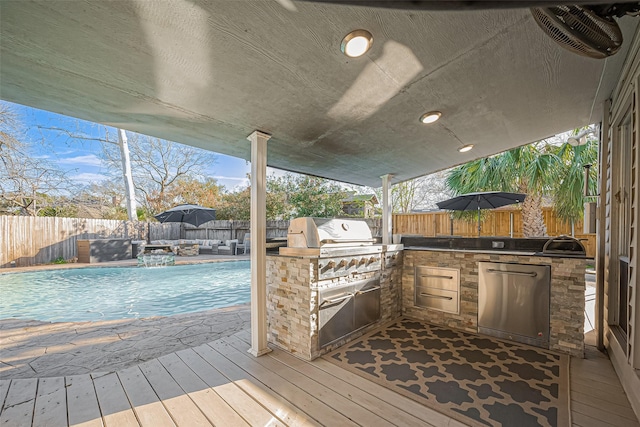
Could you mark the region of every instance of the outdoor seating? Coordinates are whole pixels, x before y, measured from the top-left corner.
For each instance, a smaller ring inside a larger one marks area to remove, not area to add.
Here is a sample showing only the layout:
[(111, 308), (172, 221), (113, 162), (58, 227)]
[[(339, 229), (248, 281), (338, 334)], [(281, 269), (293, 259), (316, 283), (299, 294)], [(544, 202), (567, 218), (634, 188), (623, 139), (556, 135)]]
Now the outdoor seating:
[(149, 244), (145, 245), (143, 249), (143, 254), (158, 253), (177, 253), (176, 246), (167, 241), (158, 240), (160, 241), (154, 241)]
[(244, 236), (243, 241), (237, 244), (234, 252), (236, 256), (240, 252), (238, 251), (242, 250), (242, 253), (245, 254), (250, 251), (250, 233), (246, 232)]
[(235, 239), (231, 240), (226, 240), (224, 245), (222, 245), (218, 246), (218, 254), (221, 255), (234, 255), (236, 250), (236, 246), (238, 243), (238, 239)]
[(196, 256), (200, 253), (198, 244), (184, 243), (180, 243), (179, 246), (178, 251), (178, 255), (181, 256)]
[(195, 241), (199, 244), (200, 250), (200, 254), (218, 254), (218, 246), (222, 244), (222, 241), (218, 240), (203, 240), (199, 239)]

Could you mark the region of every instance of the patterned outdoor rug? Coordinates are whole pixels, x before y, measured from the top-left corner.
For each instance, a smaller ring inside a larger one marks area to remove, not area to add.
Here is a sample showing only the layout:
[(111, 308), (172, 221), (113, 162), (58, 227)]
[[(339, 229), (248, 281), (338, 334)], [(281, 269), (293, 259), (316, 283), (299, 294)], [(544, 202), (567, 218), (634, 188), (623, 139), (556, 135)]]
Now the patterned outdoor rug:
[(473, 426), (570, 426), (568, 386), (568, 357), (533, 347), (511, 343), (449, 329), (406, 318), (401, 318), (385, 327), (371, 333), (324, 356), (326, 360), (395, 391), (462, 422)]

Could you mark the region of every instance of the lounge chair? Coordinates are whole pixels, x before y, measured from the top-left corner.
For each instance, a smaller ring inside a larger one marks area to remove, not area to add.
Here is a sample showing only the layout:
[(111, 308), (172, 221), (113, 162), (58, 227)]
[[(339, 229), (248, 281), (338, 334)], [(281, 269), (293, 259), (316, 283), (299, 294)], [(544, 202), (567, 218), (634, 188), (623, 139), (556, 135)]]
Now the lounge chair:
[(218, 254), (221, 255), (234, 255), (236, 251), (236, 245), (238, 244), (238, 240), (236, 239), (232, 239), (234, 240), (226, 240), (224, 245), (222, 245), (218, 246)]
[(242, 250), (242, 253), (245, 254), (250, 251), (250, 233), (246, 232), (244, 236), (243, 241), (237, 244), (235, 248), (235, 255), (238, 255), (239, 251)]

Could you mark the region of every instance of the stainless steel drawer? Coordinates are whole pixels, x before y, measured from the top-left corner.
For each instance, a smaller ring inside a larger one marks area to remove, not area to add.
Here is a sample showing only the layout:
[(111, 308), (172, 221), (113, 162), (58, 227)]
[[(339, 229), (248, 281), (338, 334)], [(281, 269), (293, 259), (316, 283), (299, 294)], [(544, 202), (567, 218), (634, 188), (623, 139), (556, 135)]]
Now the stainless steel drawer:
[(444, 290), (421, 286), (416, 286), (415, 303), (416, 306), (426, 308), (438, 310), (451, 313), (459, 313), (459, 293), (455, 291)]
[(458, 269), (417, 266), (415, 273), (415, 279), (416, 287), (422, 286), (439, 289), (458, 292), (459, 288), (459, 271)]

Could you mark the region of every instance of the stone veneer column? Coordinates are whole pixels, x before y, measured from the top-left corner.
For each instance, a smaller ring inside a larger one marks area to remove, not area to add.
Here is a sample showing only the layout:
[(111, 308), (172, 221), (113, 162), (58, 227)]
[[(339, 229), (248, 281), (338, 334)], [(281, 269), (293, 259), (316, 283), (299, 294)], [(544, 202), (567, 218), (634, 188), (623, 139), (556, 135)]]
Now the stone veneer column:
[(307, 360), (311, 360), (313, 351), (311, 341), (317, 341), (317, 298), (317, 291), (311, 289), (311, 283), (315, 281), (314, 272), (318, 261), (307, 258), (276, 256), (267, 256), (267, 288), (268, 338), (269, 342), (295, 355)]

